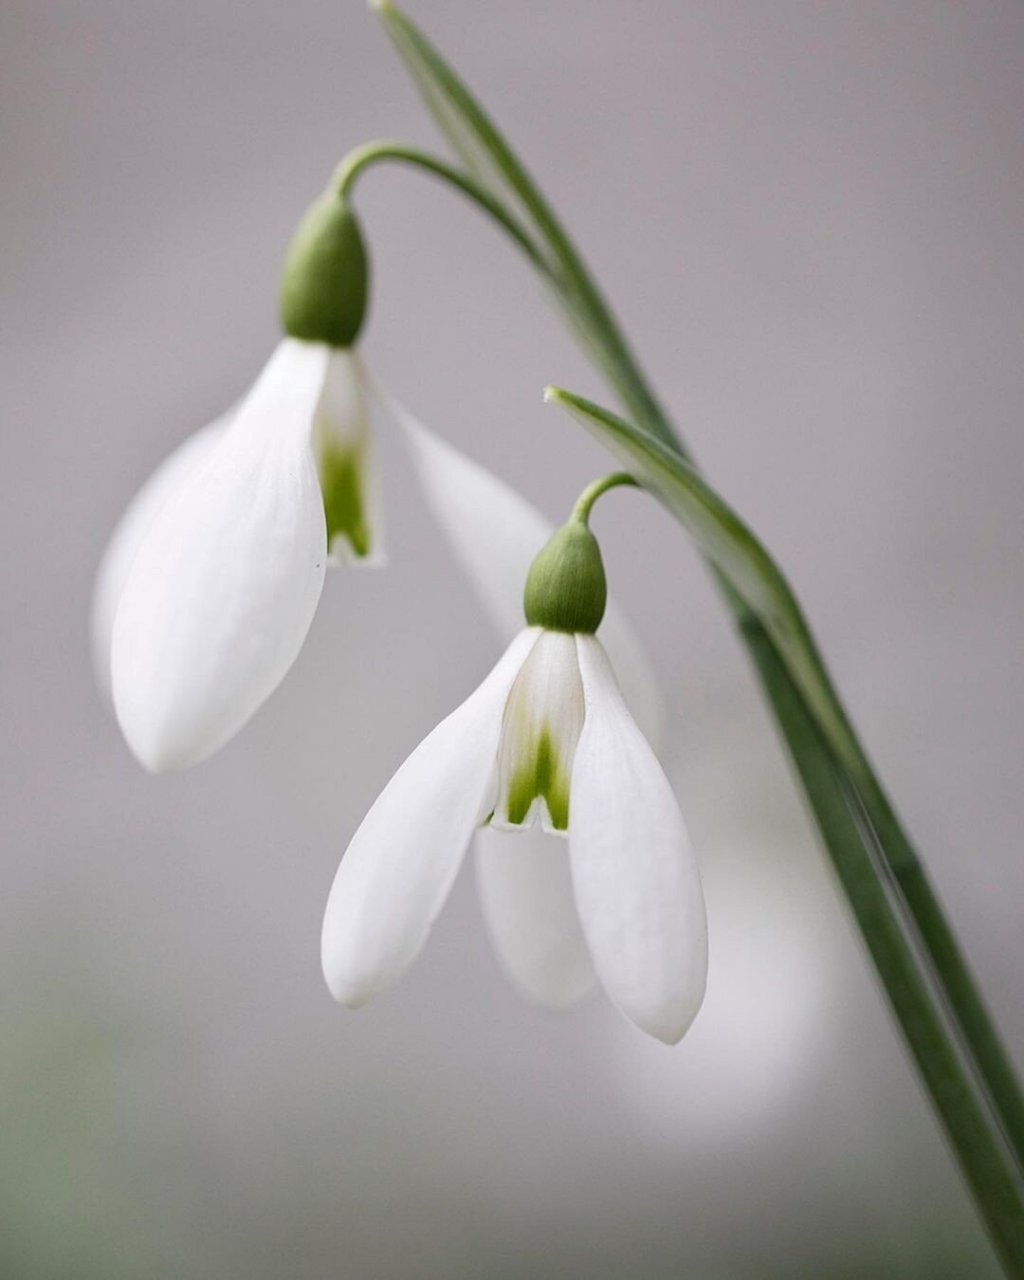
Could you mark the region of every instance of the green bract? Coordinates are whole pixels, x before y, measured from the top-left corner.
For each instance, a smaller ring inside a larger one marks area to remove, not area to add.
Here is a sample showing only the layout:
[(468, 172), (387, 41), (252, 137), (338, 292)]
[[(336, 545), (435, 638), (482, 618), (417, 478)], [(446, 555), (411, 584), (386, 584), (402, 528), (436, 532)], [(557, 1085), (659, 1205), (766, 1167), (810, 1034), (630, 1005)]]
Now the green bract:
[(286, 255), (281, 288), (281, 321), (286, 333), (296, 338), (340, 348), (351, 346), (358, 335), (366, 313), (369, 271), (369, 263), (358, 221), (348, 205), (330, 190), (311, 205), (299, 224)]
[(607, 599), (607, 584), (598, 541), (582, 521), (572, 520), (556, 531), (534, 560), (528, 575), (524, 593), (524, 609), (528, 624), (555, 631), (591, 634), (596, 631), (603, 617)]

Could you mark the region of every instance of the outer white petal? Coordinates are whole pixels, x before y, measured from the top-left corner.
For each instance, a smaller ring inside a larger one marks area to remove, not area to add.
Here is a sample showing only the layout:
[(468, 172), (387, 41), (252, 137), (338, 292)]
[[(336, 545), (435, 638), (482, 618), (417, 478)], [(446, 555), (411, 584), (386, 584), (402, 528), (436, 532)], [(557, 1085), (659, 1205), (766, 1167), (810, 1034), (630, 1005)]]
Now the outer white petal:
[(125, 585), (112, 632), (112, 677), (115, 708), (126, 738), (140, 761), (154, 771), (185, 767), (206, 758), (238, 731), (279, 683), (299, 652), (317, 605), (325, 574), (326, 536), (322, 498), (310, 444), (311, 425), (327, 366), (328, 348), (287, 339), (281, 343), (211, 454), (170, 494), (142, 540)]
[[(523, 626), (523, 590), (531, 563), (555, 530), (553, 525), (513, 488), (432, 432), (376, 383), (376, 394), (403, 431), (430, 509), (449, 542), (455, 555), (475, 587), (502, 639), (506, 641)], [(650, 740), (658, 741), (662, 733), (663, 707), (650, 661), (621, 610), (610, 599), (601, 633), (631, 710)]]
[(402, 429), (428, 505), (502, 638), (514, 635), (523, 627), (523, 590), (531, 562), (555, 530), (548, 520), (514, 489), (424, 426), (392, 397), (386, 396), (385, 405)]
[(665, 735), (665, 711), (663, 699), (649, 657), (626, 616), (610, 598), (600, 630), (601, 641), (611, 661), (627, 705), (645, 738), (657, 747), (663, 742)]
[(700, 878), (675, 797), (660, 764), (627, 710), (602, 647), (595, 637), (577, 637), (587, 715), (576, 753), (572, 782), (569, 841), (573, 881), (582, 925), (599, 977), (614, 1002), (640, 1028), (669, 1044), (680, 1040), (703, 1001), (707, 971), (707, 921)]
[(115, 616), (126, 581), (137, 551), (154, 518), (175, 488), (209, 453), (224, 429), (227, 419), (226, 415), (189, 436), (166, 457), (147, 479), (129, 503), (108, 542), (97, 573), (92, 600), (90, 627), (95, 678), (100, 691), (112, 706), (111, 681), (111, 641)]
[(596, 980), (574, 901), (567, 842), (561, 837), (547, 834), (537, 825), (511, 833), (486, 827), (476, 837), (477, 882), (484, 916), (494, 948), (510, 980), (530, 1002), (560, 1012), (576, 1006), (591, 990)]
[(497, 750), (506, 697), (521, 666), (540, 633), (534, 628), (521, 632), (486, 679), (468, 699), (429, 734), (396, 773), (364, 819), (341, 862), (328, 899), (322, 931), (321, 954), (324, 977), (335, 1000), (356, 1008), (394, 982), (419, 953), (448, 895), (474, 830), (488, 814), (496, 790)]

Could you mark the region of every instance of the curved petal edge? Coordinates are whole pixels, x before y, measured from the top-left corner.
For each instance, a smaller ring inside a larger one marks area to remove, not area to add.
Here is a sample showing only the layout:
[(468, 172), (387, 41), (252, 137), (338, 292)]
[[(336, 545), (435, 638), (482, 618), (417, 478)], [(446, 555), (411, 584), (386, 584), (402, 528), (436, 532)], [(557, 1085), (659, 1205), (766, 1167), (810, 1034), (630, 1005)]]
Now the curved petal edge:
[(689, 1027), (703, 1000), (707, 976), (707, 919), (700, 877), (674, 793), (655, 755), (630, 716), (601, 645), (594, 637), (578, 636), (577, 641), (587, 714), (574, 761), (569, 839), (573, 882), (581, 921), (599, 977), (613, 1002), (640, 1028), (668, 1044), (676, 1043)]

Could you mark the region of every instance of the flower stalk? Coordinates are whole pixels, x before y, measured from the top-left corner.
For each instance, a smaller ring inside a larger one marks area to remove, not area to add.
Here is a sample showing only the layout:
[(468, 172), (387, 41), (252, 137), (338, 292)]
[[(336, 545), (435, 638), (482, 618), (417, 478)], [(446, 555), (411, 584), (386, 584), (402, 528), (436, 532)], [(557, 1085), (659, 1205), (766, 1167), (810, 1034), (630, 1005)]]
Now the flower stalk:
[(571, 519), (587, 526), (594, 506), (599, 498), (614, 488), (625, 486), (637, 487), (638, 483), (634, 476), (626, 472), (615, 472), (600, 478), (591, 483), (581, 494), (574, 506)]
[(419, 148), (390, 140), (380, 140), (366, 143), (354, 149), (345, 156), (336, 169), (332, 185), (339, 199), (345, 201), (349, 199), (359, 176), (373, 165), (383, 162), (399, 163), (432, 175), (460, 192), (497, 223), (514, 241), (539, 271), (546, 272), (544, 259), (532, 239), (498, 199), (490, 194), (484, 185), (443, 160)]

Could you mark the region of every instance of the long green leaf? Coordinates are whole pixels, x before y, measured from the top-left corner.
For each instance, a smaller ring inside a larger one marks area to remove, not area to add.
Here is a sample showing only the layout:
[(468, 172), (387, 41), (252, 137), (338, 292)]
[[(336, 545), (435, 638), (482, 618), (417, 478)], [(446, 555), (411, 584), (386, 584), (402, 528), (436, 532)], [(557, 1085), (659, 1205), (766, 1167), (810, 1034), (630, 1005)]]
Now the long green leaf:
[(1001, 1141), (950, 1029), (944, 1004), (902, 918), (901, 903), (890, 894), (878, 860), (881, 855), (865, 826), (857, 797), (851, 794), (844, 776), (831, 759), (820, 730), (767, 635), (755, 624), (746, 626), (746, 638), (759, 675), (777, 713), (781, 735), (787, 747), (820, 834), (871, 955), (889, 1001), (928, 1090), (939, 1119), (961, 1159), (961, 1165), (1008, 1276), (1024, 1276), (1024, 1236), (1021, 1182), (1010, 1152)]

